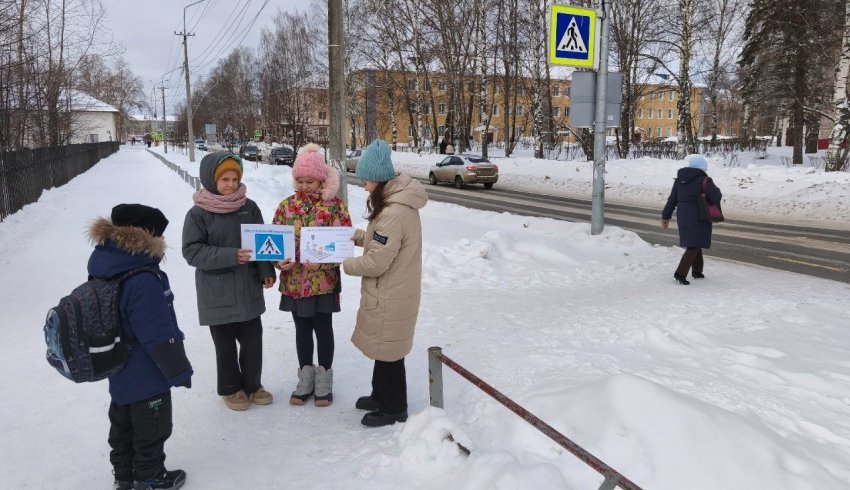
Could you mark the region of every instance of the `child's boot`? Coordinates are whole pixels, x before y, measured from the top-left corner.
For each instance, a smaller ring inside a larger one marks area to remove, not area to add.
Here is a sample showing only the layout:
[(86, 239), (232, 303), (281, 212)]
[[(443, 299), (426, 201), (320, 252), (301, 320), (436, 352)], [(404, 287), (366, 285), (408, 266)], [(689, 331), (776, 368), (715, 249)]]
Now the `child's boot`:
[(186, 481), (186, 475), (185, 471), (179, 469), (171, 471), (164, 470), (162, 474), (154, 478), (142, 481), (137, 481), (135, 484), (134, 490), (175, 490), (183, 486)]
[(251, 401), (243, 390), (240, 390), (235, 393), (228, 395), (222, 397), (227, 407), (233, 410), (240, 411), (245, 410), (250, 407)]
[(332, 403), (333, 397), (332, 393), (333, 375), (333, 370), (318, 366), (316, 369), (315, 384), (315, 395), (314, 402), (315, 406), (322, 407), (328, 406)]
[(313, 395), (315, 386), (315, 367), (311, 365), (307, 366), (304, 366), (298, 370), (298, 375), (299, 381), (295, 391), (292, 394), (290, 400), (290, 404), (297, 405), (304, 405), (309, 398)]

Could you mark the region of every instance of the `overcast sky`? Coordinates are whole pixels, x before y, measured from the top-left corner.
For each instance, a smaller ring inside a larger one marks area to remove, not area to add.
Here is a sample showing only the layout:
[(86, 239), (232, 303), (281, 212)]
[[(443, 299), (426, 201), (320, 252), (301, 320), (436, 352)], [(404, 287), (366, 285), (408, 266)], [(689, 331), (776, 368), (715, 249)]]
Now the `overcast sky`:
[[(166, 105), (170, 114), (174, 103), (185, 99), (185, 88), (181, 69), (165, 74), (170, 70), (182, 66), (183, 60), (182, 38), (173, 33), (183, 31), (183, 9), (194, 0), (173, 1), (167, 0), (155, 0), (150, 2), (103, 1), (107, 11), (104, 23), (115, 39), (126, 48), (124, 57), (135, 74), (143, 79), (149, 99), (154, 85), (159, 86), (163, 74), (166, 81)], [(240, 44), (255, 49), (259, 46), (261, 28), (269, 28), (277, 11), (306, 11), (310, 4), (310, 0), (206, 0), (185, 10), (187, 31), (196, 35), (189, 38), (190, 73), (194, 84), (196, 76), (205, 74), (216, 65), (217, 60), (223, 57)], [(161, 108), (161, 96), (157, 90), (157, 105)], [(250, 24), (259, 12), (255, 22)]]

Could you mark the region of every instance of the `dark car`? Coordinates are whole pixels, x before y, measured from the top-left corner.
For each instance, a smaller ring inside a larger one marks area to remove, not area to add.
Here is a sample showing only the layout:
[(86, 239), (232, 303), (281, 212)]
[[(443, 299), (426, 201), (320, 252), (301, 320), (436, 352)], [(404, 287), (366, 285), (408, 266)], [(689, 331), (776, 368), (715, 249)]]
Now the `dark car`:
[(294, 159), (295, 157), (294, 152), (291, 148), (285, 147), (275, 147), (270, 150), (269, 159), (271, 164), (276, 165), (286, 165), (292, 167), (294, 163)]
[(245, 145), (242, 149), (240, 153), (241, 158), (246, 160), (257, 161), (260, 159), (259, 152), (259, 148), (255, 145)]

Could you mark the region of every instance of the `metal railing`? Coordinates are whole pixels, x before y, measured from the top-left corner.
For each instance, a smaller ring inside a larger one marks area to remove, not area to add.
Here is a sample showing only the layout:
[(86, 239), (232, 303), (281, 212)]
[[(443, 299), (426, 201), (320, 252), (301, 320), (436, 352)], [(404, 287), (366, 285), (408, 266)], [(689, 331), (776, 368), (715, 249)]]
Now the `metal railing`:
[(88, 170), (102, 159), (118, 151), (119, 147), (118, 142), (76, 144), (12, 151), (0, 151), (0, 221), (18, 211), (26, 205), (37, 201), (44, 190), (62, 186), (75, 177)]
[(196, 190), (201, 190), (201, 185), (200, 178), (193, 176), (176, 164), (168, 160), (163, 156), (156, 152), (147, 149), (148, 152), (160, 160), (168, 167), (179, 175), (181, 179), (182, 179)]
[(549, 425), (527, 410), (476, 376), (442, 353), (441, 347), (430, 347), (428, 351), (429, 365), (430, 404), (435, 407), (443, 409), (443, 388), (442, 365), (444, 364), (526, 421), (545, 435), (602, 475), (604, 479), (598, 490), (611, 490), (618, 486), (626, 490), (642, 490), (640, 487)]

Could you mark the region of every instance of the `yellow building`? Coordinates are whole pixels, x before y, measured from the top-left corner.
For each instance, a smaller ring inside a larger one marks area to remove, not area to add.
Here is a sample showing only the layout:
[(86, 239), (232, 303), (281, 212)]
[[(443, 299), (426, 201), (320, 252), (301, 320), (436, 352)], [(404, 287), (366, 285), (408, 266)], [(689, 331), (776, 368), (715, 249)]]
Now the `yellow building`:
[[(438, 144), (456, 121), (453, 139), (461, 137), (462, 127), (469, 127), (474, 141), (480, 144), (484, 136), (497, 145), (503, 145), (507, 139), (506, 127), (513, 126), (514, 140), (531, 141), (533, 124), (531, 87), (532, 79), (522, 80), (515, 93), (511, 93), (512, 104), (506, 107), (504, 80), (498, 77), (490, 77), (487, 93), (489, 114), (489, 124), (485, 126), (482, 121), (476, 77), (465, 78), (466, 87), (457, 87), (457, 103), (451, 104), (450, 80), (445, 74), (431, 73), (427, 81), (413, 73), (396, 71), (361, 70), (353, 74), (347, 96), (346, 143), (349, 147), (363, 147), (376, 138), (393, 143), (393, 125), (396, 129), (395, 140), (401, 146), (414, 146), (417, 132), (426, 146)], [(676, 135), (678, 118), (678, 94), (675, 87), (660, 78), (659, 83), (645, 85), (635, 112), (636, 131), (644, 141), (654, 141)], [(551, 107), (544, 108), (544, 132), (551, 135), (552, 142), (574, 142), (575, 138), (570, 119), (571, 97), (571, 81), (566, 79), (552, 79), (550, 88)], [(695, 135), (702, 134), (702, 87), (693, 87), (691, 99), (692, 123)], [(452, 114), (452, 107), (464, 107), (464, 114)]]
[[(643, 86), (642, 94), (637, 101), (635, 115), (635, 130), (643, 141), (655, 141), (677, 136), (678, 129), (678, 87), (663, 83), (654, 83)], [(702, 87), (696, 86), (691, 89), (690, 109), (692, 121), (693, 135), (698, 136), (704, 133)]]

